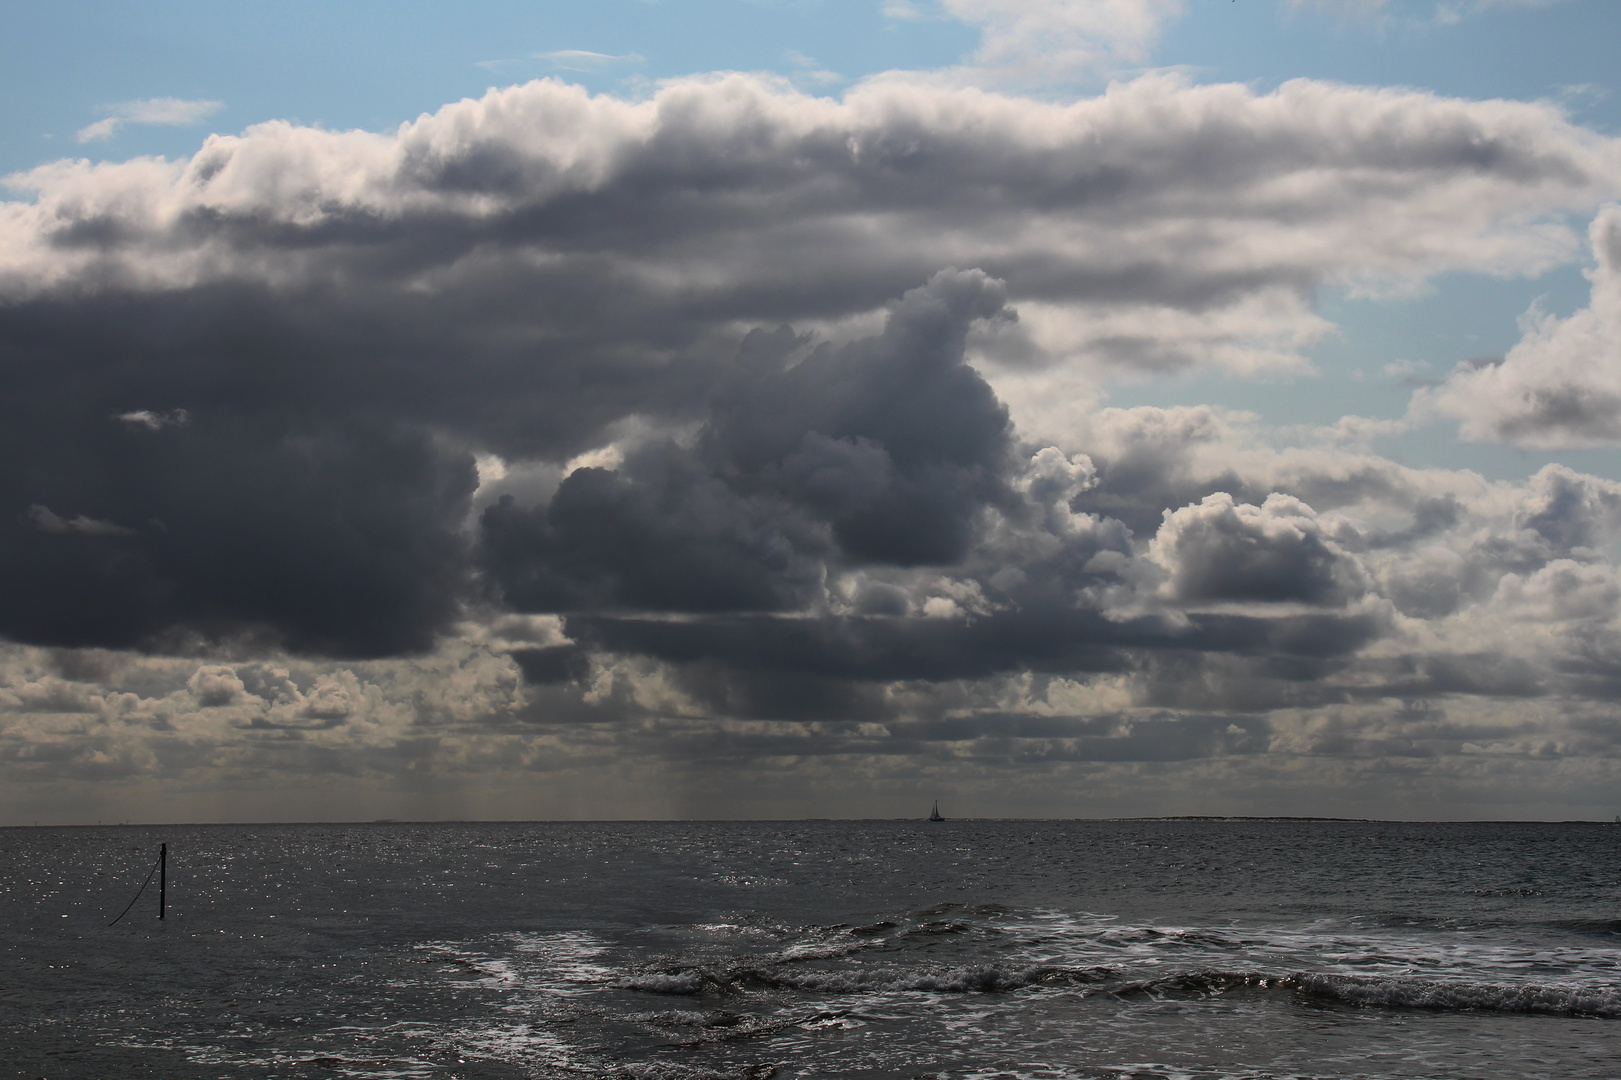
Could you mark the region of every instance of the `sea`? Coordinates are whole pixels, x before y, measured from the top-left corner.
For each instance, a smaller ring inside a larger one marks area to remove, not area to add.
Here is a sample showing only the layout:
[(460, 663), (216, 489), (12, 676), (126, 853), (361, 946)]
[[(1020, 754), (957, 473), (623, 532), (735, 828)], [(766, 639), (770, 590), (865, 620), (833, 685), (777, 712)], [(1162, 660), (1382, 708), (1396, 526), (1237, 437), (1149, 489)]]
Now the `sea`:
[[(334, 824), (0, 828), (0, 1076), (32, 1078), (629, 1078), (635, 1080), (820, 1077), (1063, 1080), (1271, 1080), (1275, 1078), (1613, 1078), (1621, 1075), (1621, 825), (1606, 823), (1393, 823), (1366, 820), (1044, 820)], [(166, 844), (163, 920), (154, 864)]]

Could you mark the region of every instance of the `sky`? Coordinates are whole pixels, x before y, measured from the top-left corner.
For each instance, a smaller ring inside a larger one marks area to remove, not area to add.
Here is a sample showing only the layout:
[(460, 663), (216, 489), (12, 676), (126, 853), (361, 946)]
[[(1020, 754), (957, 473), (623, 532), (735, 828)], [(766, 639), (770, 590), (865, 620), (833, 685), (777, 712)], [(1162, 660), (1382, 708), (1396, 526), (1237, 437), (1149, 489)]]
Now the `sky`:
[(609, 0), (601, 3), (11, 4), (0, 23), (0, 823), (921, 816), (937, 798), (947, 816), (1309, 815), (1422, 819), (1610, 819), (1621, 805), (1621, 86), (1613, 60), (1621, 10), (1612, 0)]

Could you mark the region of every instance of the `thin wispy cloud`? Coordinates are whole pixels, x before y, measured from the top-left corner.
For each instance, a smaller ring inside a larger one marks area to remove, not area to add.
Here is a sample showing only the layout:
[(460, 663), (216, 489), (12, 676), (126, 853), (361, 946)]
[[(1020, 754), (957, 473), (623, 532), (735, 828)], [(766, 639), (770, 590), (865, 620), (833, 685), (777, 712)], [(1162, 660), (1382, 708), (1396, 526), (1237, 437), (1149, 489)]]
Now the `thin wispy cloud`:
[(124, 126), (190, 126), (198, 124), (225, 108), (222, 102), (210, 100), (188, 100), (172, 98), (153, 98), (120, 103), (105, 108), (106, 117), (79, 130), (76, 136), (80, 144), (114, 137)]
[(838, 73), (824, 68), (816, 59), (798, 51), (789, 49), (784, 54), (784, 58), (796, 69), (791, 77), (796, 80), (813, 84), (826, 85), (847, 81)]
[(132, 530), (108, 521), (94, 519), (84, 515), (78, 515), (70, 519), (63, 518), (45, 506), (36, 504), (29, 508), (27, 517), (41, 532), (61, 534), (77, 534), (87, 536), (128, 536), (134, 534)]
[(159, 411), (143, 409), (120, 413), (114, 418), (134, 430), (159, 431), (166, 427), (175, 426), (184, 426), (189, 423), (189, 415), (186, 409), (178, 409), (171, 411)]
[(1186, 12), (1186, 0), (936, 0), (928, 5), (911, 0), (889, 0), (882, 9), (886, 17), (901, 23), (933, 16), (958, 20), (981, 31), (981, 43), (968, 64), (940, 75), (974, 83), (1026, 85), (1068, 81), (1105, 74), (1144, 62), (1161, 32)]
[(1566, 2), (1566, 0), (1285, 0), (1286, 7), (1292, 10), (1308, 10), (1346, 20), (1368, 20), (1395, 18), (1418, 24), (1428, 23), (1440, 26), (1454, 25), (1469, 17), (1493, 11), (1542, 9)]
[(592, 72), (615, 66), (640, 64), (645, 62), (645, 57), (636, 53), (608, 54), (585, 50), (570, 49), (550, 51), (534, 54), (531, 59), (542, 60), (559, 70), (578, 72)]
[(883, 0), (881, 10), (884, 17), (888, 19), (900, 21), (918, 21), (928, 16), (925, 10), (916, 0)]

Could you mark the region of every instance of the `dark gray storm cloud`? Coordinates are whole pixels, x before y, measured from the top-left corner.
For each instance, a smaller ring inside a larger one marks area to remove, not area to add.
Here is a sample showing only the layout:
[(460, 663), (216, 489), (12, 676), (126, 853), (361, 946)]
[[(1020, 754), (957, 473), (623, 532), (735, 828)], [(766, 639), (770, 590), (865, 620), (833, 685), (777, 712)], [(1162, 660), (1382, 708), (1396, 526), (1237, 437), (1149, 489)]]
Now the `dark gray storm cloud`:
[(422, 430), (382, 418), (338, 424), (291, 423), (216, 409), (199, 409), (196, 423), (160, 431), (132, 430), (91, 406), (75, 425), (32, 406), (39, 399), (25, 393), (7, 397), (0, 409), (6, 487), (30, 509), (0, 520), (0, 543), (7, 553), (8, 583), (0, 603), (0, 632), (13, 639), (52, 645), (186, 648), (194, 636), (212, 640), (257, 639), (259, 645), (340, 656), (384, 655), (430, 648), (434, 631), (458, 612), (467, 584), (462, 524), (476, 479), (469, 455), (446, 451)]
[(507, 497), (482, 514), (483, 565), (507, 605), (532, 613), (611, 608), (676, 611), (797, 610), (815, 604), (828, 562), (951, 565), (964, 559), (987, 503), (1013, 501), (1006, 477), (1014, 465), (1008, 413), (979, 374), (963, 362), (967, 332), (974, 321), (1004, 316), (1003, 286), (978, 272), (944, 271), (894, 304), (883, 334), (837, 349), (824, 345), (796, 357), (804, 343), (787, 329), (745, 338), (737, 366), (719, 382), (692, 447), (668, 439), (639, 448), (620, 469), (580, 468), (568, 475), (548, 504), (525, 510)]

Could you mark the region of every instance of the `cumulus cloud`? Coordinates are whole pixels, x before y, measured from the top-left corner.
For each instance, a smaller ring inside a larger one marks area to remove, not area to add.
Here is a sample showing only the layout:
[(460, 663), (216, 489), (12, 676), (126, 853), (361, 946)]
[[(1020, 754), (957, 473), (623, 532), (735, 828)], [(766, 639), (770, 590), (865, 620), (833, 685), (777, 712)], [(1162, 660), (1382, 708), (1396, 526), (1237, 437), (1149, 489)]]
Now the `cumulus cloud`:
[(1204, 497), (1199, 504), (1165, 512), (1165, 521), (1150, 543), (1149, 556), (1165, 569), (1164, 596), (1182, 603), (1225, 601), (1274, 603), (1292, 601), (1316, 605), (1341, 606), (1365, 592), (1360, 568), (1326, 533), (1314, 509), (1295, 498), (1273, 492), (1261, 506), (1235, 503), (1231, 495), (1223, 492)]
[(1587, 274), (1592, 284), (1590, 305), (1563, 320), (1535, 308), (1522, 320), (1523, 338), (1505, 357), (1461, 365), (1438, 387), (1415, 394), (1414, 407), (1421, 414), (1430, 410), (1459, 420), (1465, 438), (1503, 441), (1525, 446), (1550, 447), (1612, 445), (1621, 440), (1621, 206), (1611, 204), (1602, 209), (1591, 225), (1590, 236), (1596, 267)]
[[(1519, 485), (1401, 465), (1326, 435), (1286, 447), (1252, 417), (1206, 408), (1096, 408), (1096, 380), (1131, 372), (1302, 370), (1302, 348), (1331, 328), (1312, 308), (1321, 284), (1400, 289), (1443, 270), (1535, 273), (1578, 249), (1561, 216), (1616, 196), (1621, 148), (1545, 107), (1292, 81), (1271, 94), (1150, 75), (1067, 104), (890, 77), (827, 100), (744, 75), (678, 80), (633, 103), (545, 80), (453, 104), (389, 133), (332, 132), (277, 122), (210, 139), (188, 160), (53, 164), (8, 180), (28, 197), (0, 206), (0, 341), (10, 388), (0, 410), (0, 549), (5, 550), (0, 758), (15, 776), (128, 777), (201, 770), (348, 772), (396, 785), (417, 774), (555, 770), (588, 796), (607, 769), (790, 767), (914, 776), (930, 768), (1067, 769), (1106, 763), (1355, 760), (1483, 747), (1517, 761), (1530, 746), (1607, 747), (1600, 707), (1621, 683), (1612, 546), (1621, 488), (1555, 465)], [(1122, 57), (1177, 5), (1121, 4), (1062, 8)], [(1605, 318), (1606, 262), (1588, 312), (1538, 330), (1556, 353)], [(1501, 371), (1581, 372), (1513, 353)], [(1438, 403), (1457, 401), (1484, 367), (1433, 389)], [(1506, 699), (1536, 704), (1536, 723), (1491, 712)]]
[[(1358, 466), (1315, 450), (1256, 452), (1239, 428), (1140, 410), (1117, 411), (1100, 426), (1096, 458), (1047, 449), (1003, 465), (1023, 503), (988, 507), (971, 551), (952, 569), (871, 564), (833, 571), (822, 610), (647, 611), (664, 597), (619, 593), (617, 603), (565, 614), (499, 615), (464, 625), (425, 657), (331, 664), (317, 660), (196, 660), (89, 650), (0, 650), (0, 765), (14, 784), (140, 783), (142, 777), (224, 775), (250, 793), (259, 774), (316, 784), (336, 770), (382, 805), (413, 776), (441, 790), (493, 778), (547, 793), (535, 813), (669, 812), (653, 794), (680, 787), (685, 770), (738, 781), (765, 768), (785, 793), (847, 773), (906, 789), (943, 769), (972, 785), (1002, 776), (1052, 813), (1081, 774), (1119, 795), (1134, 763), (1176, 764), (1155, 785), (1237, 782), (1244, 759), (1280, 783), (1340, 785), (1349, 769), (1391, 797), (1405, 763), (1423, 759), (1430, 784), (1467, 794), (1472, 761), (1496, 760), (1501, 783), (1535, 786), (1542, 771), (1580, 754), (1601, 788), (1607, 762), (1621, 761), (1621, 734), (1601, 711), (1621, 685), (1620, 580), (1604, 552), (1617, 536), (1618, 485), (1554, 466), (1523, 485), (1489, 485), (1364, 457)], [(1145, 540), (1076, 506), (1133, 474), (1132, 437), (1148, 431), (1184, 433), (1161, 441), (1186, 492), (1204, 488), (1313, 490), (1331, 514), (1281, 494), (1245, 502), (1216, 490), (1176, 507)], [(1450, 581), (1455, 601), (1400, 615), (1378, 607), (1423, 573)], [(1171, 618), (1119, 600), (1147, 586), (1179, 613)], [(947, 617), (928, 617), (929, 597), (961, 602)], [(684, 812), (737, 811), (735, 803), (697, 801)]]
[(507, 497), (484, 513), (485, 564), (507, 603), (529, 611), (567, 611), (602, 607), (675, 610), (785, 609), (803, 607), (821, 586), (827, 560), (915, 565), (957, 562), (969, 547), (981, 508), (1001, 496), (1010, 436), (1007, 413), (981, 378), (961, 362), (970, 323), (1003, 315), (1005, 291), (982, 273), (943, 271), (895, 304), (883, 334), (836, 350), (825, 346), (795, 358), (804, 342), (788, 332), (746, 338), (739, 368), (717, 386), (693, 449), (667, 442), (644, 446), (618, 469), (580, 468), (569, 474), (547, 505), (525, 512)]
[(1516, 610), (1520, 617), (1533, 619), (1539, 622), (1606, 622), (1613, 618), (1621, 601), (1621, 587), (1610, 567), (1580, 563), (1570, 560), (1555, 560), (1524, 577), (1514, 574), (1505, 575), (1498, 583), (1498, 603)]
[(107, 117), (78, 130), (76, 137), (79, 143), (83, 143), (111, 138), (126, 125), (171, 126), (195, 126), (225, 108), (222, 102), (208, 100), (189, 100), (170, 98), (151, 98), (120, 103), (106, 108)]
[[(265, 125), (238, 137), (214, 137), (189, 163), (56, 164), (11, 180), (38, 197), (9, 207), (0, 289), (44, 302), (92, 282), (111, 284), (143, 310), (226, 288), (271, 317), (286, 289), (311, 288), (305, 338), (325, 342), (318, 320), (364, 329), (370, 351), (430, 355), (452, 349), (507, 372), (528, 368), (530, 385), (469, 401), (466, 389), (427, 392), (437, 411), (458, 400), (485, 414), (480, 435), (506, 458), (587, 448), (605, 425), (641, 408), (678, 411), (692, 403), (740, 327), (787, 322), (831, 324), (874, 311), (947, 265), (980, 268), (1006, 282), (1021, 323), (982, 347), (1011, 361), (1033, 353), (1099, 368), (1170, 370), (1209, 363), (1244, 372), (1302, 366), (1299, 350), (1329, 329), (1309, 304), (1317, 282), (1410, 281), (1446, 268), (1533, 272), (1569, 254), (1571, 237), (1542, 214), (1588, 202), (1614, 184), (1616, 149), (1536, 105), (1467, 102), (1297, 82), (1269, 95), (1149, 77), (1069, 106), (897, 83), (858, 88), (839, 103), (802, 96), (741, 77), (673, 84), (647, 102), (627, 103), (543, 81), (454, 105), (388, 136)], [(567, 360), (622, 373), (553, 415), (538, 381), (577, 387)], [(405, 362), (396, 395), (418, 391), (437, 366)], [(520, 365), (519, 352), (546, 351), (543, 365)], [(1041, 399), (1041, 377), (1021, 398)]]
[[(683, 607), (650, 594), (729, 578), (727, 607), (797, 609), (821, 579), (871, 560), (901, 567), (965, 559), (989, 512), (1009, 514), (1012, 433), (1053, 444), (1081, 437), (1081, 415), (1055, 413), (1047, 381), (1071, 372), (1299, 363), (1290, 348), (1322, 330), (1305, 299), (1318, 282), (1410, 278), (1445, 268), (1535, 269), (1568, 251), (1568, 236), (1542, 215), (1589, 200), (1613, 181), (1617, 148), (1541, 107), (1295, 82), (1271, 94), (1151, 76), (1067, 106), (930, 85), (873, 84), (832, 102), (741, 76), (676, 81), (645, 102), (626, 102), (546, 80), (457, 103), (385, 135), (263, 124), (239, 136), (212, 136), (191, 160), (53, 164), (11, 180), (36, 198), (7, 204), (0, 225), (0, 336), (14, 359), (0, 487), (18, 506), (60, 506), (135, 530), (94, 549), (60, 544), (14, 517), (7, 548), (34, 571), (0, 608), (0, 630), (23, 641), (118, 646), (243, 637), (350, 656), (429, 647), (471, 601), (466, 523), (483, 460), (529, 501), (490, 518), (486, 565), (504, 591), (559, 601)], [(1186, 494), (1144, 457), (1146, 488), (1103, 479), (1085, 509), (1145, 534)], [(624, 467), (567, 473), (559, 466), (604, 449)], [(653, 573), (652, 548), (695, 577)], [(1269, 492), (1224, 489), (1259, 506)], [(857, 344), (884, 317), (890, 329)]]

